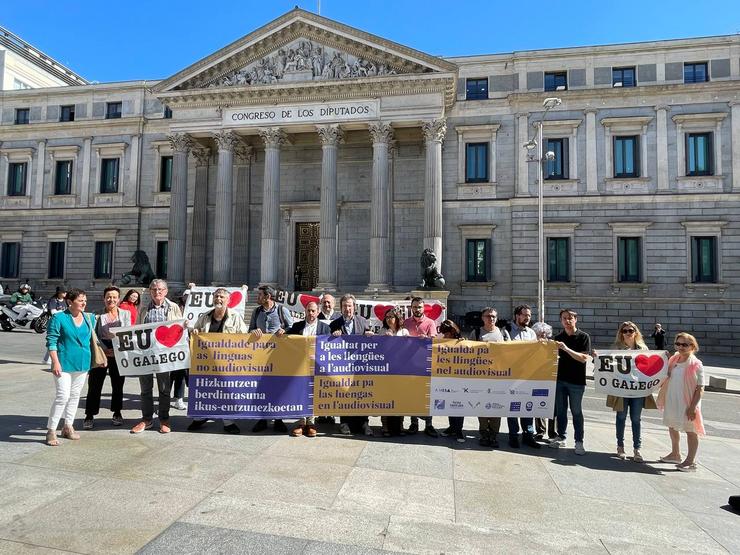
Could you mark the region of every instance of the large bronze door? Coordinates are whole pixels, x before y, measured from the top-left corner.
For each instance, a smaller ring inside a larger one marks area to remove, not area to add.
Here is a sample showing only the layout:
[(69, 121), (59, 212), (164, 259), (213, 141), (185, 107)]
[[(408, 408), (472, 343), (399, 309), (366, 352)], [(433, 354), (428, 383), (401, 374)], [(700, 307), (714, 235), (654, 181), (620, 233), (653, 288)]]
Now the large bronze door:
[(313, 290), (318, 282), (319, 262), (319, 239), (320, 235), (318, 222), (301, 222), (296, 224), (295, 259), (294, 288), (299, 291), (309, 291)]

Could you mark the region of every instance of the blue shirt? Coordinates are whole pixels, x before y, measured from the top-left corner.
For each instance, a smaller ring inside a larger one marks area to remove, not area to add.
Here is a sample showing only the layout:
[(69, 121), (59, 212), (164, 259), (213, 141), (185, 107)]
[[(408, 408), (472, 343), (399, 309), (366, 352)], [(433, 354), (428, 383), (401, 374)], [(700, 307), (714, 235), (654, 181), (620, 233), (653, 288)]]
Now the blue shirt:
[[(287, 331), (293, 324), (293, 319), (286, 308), (276, 303), (270, 310), (266, 310), (261, 306), (254, 310), (250, 322), (249, 331), (259, 329), (266, 333), (274, 333), (281, 328)], [(282, 311), (282, 323), (281, 318), (278, 310)]]

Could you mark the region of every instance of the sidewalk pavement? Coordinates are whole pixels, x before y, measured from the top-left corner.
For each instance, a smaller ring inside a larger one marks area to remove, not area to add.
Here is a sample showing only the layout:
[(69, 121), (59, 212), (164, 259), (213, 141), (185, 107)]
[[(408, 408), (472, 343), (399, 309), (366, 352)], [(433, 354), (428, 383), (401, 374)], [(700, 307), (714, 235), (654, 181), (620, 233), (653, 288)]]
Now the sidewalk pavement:
[[(650, 463), (642, 464), (615, 459), (613, 414), (602, 412), (586, 412), (586, 457), (574, 456), (572, 440), (563, 449), (481, 449), (476, 442), (477, 419), (466, 418), (466, 444), (422, 436), (388, 439), (321, 435), (315, 439), (247, 433), (252, 423), (242, 420), (242, 436), (223, 435), (220, 422), (209, 423), (200, 434), (184, 432), (189, 421), (181, 411), (173, 412), (173, 433), (162, 435), (153, 430), (132, 436), (128, 431), (138, 418), (138, 379), (126, 380), (126, 427), (112, 428), (108, 410), (104, 407), (93, 431), (81, 431), (82, 440), (51, 448), (43, 444), (46, 421), (54, 390), (50, 374), (42, 365), (0, 361), (0, 553), (313, 553), (460, 553), (525, 552), (624, 553), (631, 552), (740, 553), (740, 517), (725, 506), (730, 495), (740, 494), (740, 440), (709, 437), (701, 441), (698, 473), (682, 473), (655, 461), (670, 450), (667, 430), (643, 419), (643, 454)], [(435, 418), (435, 426), (446, 427), (446, 418)]]

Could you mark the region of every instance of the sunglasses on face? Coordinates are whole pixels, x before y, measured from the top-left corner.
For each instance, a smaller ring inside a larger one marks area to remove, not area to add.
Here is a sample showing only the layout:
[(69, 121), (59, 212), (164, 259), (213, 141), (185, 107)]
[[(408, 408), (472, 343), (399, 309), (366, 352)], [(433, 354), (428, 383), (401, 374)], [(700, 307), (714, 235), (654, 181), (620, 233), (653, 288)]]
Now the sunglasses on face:
[(633, 334), (635, 333), (635, 329), (631, 328), (625, 328), (627, 329), (622, 329), (621, 332), (623, 334)]
[(680, 342), (676, 342), (673, 344), (677, 347), (682, 348), (687, 348), (691, 347), (691, 344)]

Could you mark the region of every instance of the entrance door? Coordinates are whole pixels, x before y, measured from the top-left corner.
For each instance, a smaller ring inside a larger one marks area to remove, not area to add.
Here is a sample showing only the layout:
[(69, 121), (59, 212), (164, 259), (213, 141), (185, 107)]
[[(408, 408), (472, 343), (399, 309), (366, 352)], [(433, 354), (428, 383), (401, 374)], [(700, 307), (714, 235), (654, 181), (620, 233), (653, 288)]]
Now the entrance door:
[(297, 291), (309, 291), (313, 290), (318, 282), (319, 264), (319, 239), (320, 235), (318, 222), (297, 222), (296, 227), (295, 254), (295, 260), (294, 289)]

